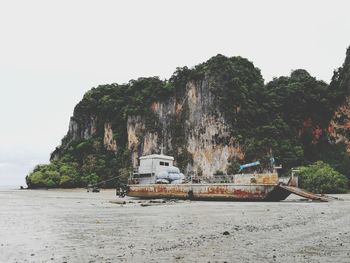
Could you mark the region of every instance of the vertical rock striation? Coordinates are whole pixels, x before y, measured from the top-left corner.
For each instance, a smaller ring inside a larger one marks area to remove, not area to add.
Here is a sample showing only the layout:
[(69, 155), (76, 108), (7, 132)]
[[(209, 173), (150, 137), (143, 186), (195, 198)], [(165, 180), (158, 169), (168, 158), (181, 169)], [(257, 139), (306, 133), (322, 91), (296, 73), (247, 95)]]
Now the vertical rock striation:
[[(198, 82), (189, 82), (186, 86), (185, 96), (168, 98), (165, 102), (154, 102), (151, 106), (152, 111), (157, 118), (157, 124), (159, 128), (156, 132), (147, 130), (144, 118), (140, 116), (129, 116), (127, 121), (128, 143), (128, 147), (131, 152), (131, 157), (133, 165), (137, 165), (137, 158), (143, 155), (160, 152), (160, 148), (164, 147), (165, 153), (177, 151), (183, 146), (190, 155), (192, 161), (187, 163), (185, 170), (187, 173), (191, 171), (198, 172), (200, 169), (204, 175), (210, 176), (217, 170), (225, 171), (231, 159), (243, 159), (244, 156), (239, 145), (231, 135), (230, 130), (231, 128), (215, 105), (214, 99), (209, 89), (209, 81), (205, 80)], [(176, 145), (173, 141), (173, 132), (172, 127), (175, 122), (181, 122), (184, 136), (182, 145)]]

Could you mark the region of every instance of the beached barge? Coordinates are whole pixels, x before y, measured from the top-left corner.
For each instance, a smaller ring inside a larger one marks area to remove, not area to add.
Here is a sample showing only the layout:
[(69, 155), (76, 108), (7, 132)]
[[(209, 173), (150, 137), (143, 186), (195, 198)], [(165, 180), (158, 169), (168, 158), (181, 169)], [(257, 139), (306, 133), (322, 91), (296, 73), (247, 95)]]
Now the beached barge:
[(127, 188), (126, 195), (133, 197), (144, 198), (166, 198), (200, 200), (227, 201), (280, 201), (285, 199), (292, 193), (311, 199), (323, 201), (328, 201), (320, 196), (309, 193), (298, 188), (297, 177), (286, 178), (282, 179), (278, 177), (277, 173), (253, 174), (238, 174), (230, 176), (229, 182), (222, 183), (220, 182), (193, 182), (193, 180), (186, 180), (183, 174), (180, 173), (179, 169), (173, 166), (174, 157), (161, 155), (148, 155), (140, 158), (140, 166), (133, 174), (129, 180)]

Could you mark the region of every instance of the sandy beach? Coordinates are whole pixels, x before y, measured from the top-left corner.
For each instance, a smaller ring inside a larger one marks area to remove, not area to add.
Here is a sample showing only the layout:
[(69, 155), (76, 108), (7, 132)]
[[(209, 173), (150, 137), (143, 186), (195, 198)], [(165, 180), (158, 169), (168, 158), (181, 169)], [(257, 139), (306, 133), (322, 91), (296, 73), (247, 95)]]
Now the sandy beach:
[(350, 195), (336, 195), (344, 200), (325, 203), (304, 201), (295, 196), (289, 197), (286, 201), (273, 203), (261, 202), (217, 202), (171, 201), (164, 203), (151, 203), (125, 197), (126, 204), (118, 204), (118, 199), (113, 190), (103, 190), (99, 193), (87, 193), (84, 189), (72, 190), (2, 190), (0, 192), (0, 262), (221, 262), (350, 262)]

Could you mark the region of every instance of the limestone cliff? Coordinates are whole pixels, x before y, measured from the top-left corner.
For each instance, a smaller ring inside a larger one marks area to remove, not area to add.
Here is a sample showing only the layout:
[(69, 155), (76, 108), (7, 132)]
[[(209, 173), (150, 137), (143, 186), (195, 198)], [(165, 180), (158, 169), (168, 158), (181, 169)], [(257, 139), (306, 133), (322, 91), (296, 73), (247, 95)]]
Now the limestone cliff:
[(348, 49), (345, 63), (335, 73), (330, 85), (311, 76), (306, 70), (298, 69), (292, 72), (290, 76), (275, 78), (265, 85), (260, 72), (250, 61), (241, 57), (227, 57), (218, 55), (190, 69), (186, 67), (178, 68), (168, 80), (161, 80), (157, 77), (140, 78), (124, 84), (111, 84), (99, 86), (88, 91), (76, 106), (70, 121), (67, 134), (51, 156), (51, 164), (47, 166), (38, 166), (27, 179), (28, 186), (36, 187), (44, 186), (54, 187), (81, 186), (113, 177), (126, 178), (133, 167), (138, 166), (138, 158), (144, 155), (163, 152), (174, 157), (175, 163), (185, 174), (194, 173), (205, 176), (211, 176), (217, 171), (231, 173), (237, 172), (237, 164), (260, 160), (262, 169), (269, 168), (271, 156), (288, 171), (292, 167), (320, 160), (324, 160), (343, 173), (350, 177), (350, 158), (348, 153), (344, 153), (344, 144), (350, 152), (350, 52)]
[(339, 94), (338, 96), (340, 100), (336, 102), (337, 108), (330, 123), (329, 128), (329, 132), (332, 139), (337, 143), (345, 143), (348, 152), (350, 153), (350, 48), (348, 48), (345, 61), (341, 67), (335, 71), (330, 87), (334, 93)]
[[(160, 153), (162, 149), (166, 154), (180, 155), (185, 151), (189, 157), (186, 162), (182, 167), (185, 173), (194, 172), (209, 176), (213, 175), (218, 170), (225, 172), (231, 160), (244, 160), (244, 154), (239, 144), (231, 134), (232, 127), (227, 122), (215, 103), (213, 96), (210, 91), (208, 80), (195, 82), (193, 81), (188, 82), (185, 87), (185, 92), (180, 97), (172, 96), (163, 101), (155, 101), (150, 105), (150, 109), (156, 118), (154, 120), (158, 129), (148, 129), (145, 116), (139, 115), (129, 115), (126, 122), (127, 140), (127, 148), (130, 152), (131, 163), (135, 168), (138, 164), (138, 158), (144, 155), (155, 153)], [(71, 119), (67, 135), (64, 141), (66, 145), (70, 142), (91, 139), (97, 132), (97, 124), (96, 117), (92, 116), (82, 123), (77, 122), (73, 116)], [(102, 136), (104, 146), (108, 151), (118, 152), (117, 142), (113, 137), (113, 130), (111, 122), (106, 121), (103, 125), (104, 127)], [(180, 144), (175, 140), (174, 124), (179, 124), (182, 136)], [(51, 159), (57, 159), (56, 153), (54, 153)]]
[[(215, 104), (213, 96), (209, 90), (209, 82), (206, 80), (199, 82), (190, 82), (186, 84), (185, 95), (179, 98), (172, 97), (163, 102), (154, 102), (151, 106), (152, 112), (156, 115), (158, 124), (160, 127), (159, 131), (155, 132), (147, 130), (144, 119), (140, 116), (129, 116), (127, 124), (128, 138), (128, 147), (131, 152), (132, 165), (137, 166), (137, 158), (143, 155), (160, 152), (162, 146), (166, 153), (170, 153), (176, 151), (175, 147), (184, 147), (183, 151), (187, 151), (190, 156), (190, 160), (185, 166), (185, 173), (202, 171), (203, 175), (209, 176), (213, 174), (218, 170), (226, 172), (230, 160), (237, 159), (242, 160), (244, 156), (239, 146), (230, 132), (231, 128)], [(173, 140), (172, 122), (179, 122), (182, 117), (183, 120), (182, 127), (184, 134), (184, 145), (174, 145)]]
[[(193, 69), (183, 68), (177, 70), (169, 81), (161, 81), (156, 78), (142, 78), (123, 85), (116, 84), (101, 86), (88, 92), (77, 106), (71, 119), (68, 132), (61, 144), (53, 153), (50, 160), (61, 160), (66, 154), (66, 159), (73, 160), (82, 167), (91, 159), (91, 155), (105, 151), (116, 156), (129, 155), (131, 166), (137, 166), (139, 157), (148, 154), (164, 152), (175, 157), (175, 163), (187, 174), (191, 172), (198, 173), (207, 176), (212, 176), (217, 170), (225, 172), (232, 161), (243, 161), (245, 156), (239, 141), (235, 137), (233, 132), (235, 123), (232, 117), (242, 105), (242, 101), (228, 102), (226, 106), (225, 97), (235, 96), (232, 92), (236, 86), (237, 100), (240, 96), (239, 88), (249, 89), (252, 93), (263, 87), (263, 80), (259, 69), (255, 68), (251, 62), (239, 57), (229, 58), (219, 55)], [(236, 110), (232, 114), (223, 110), (231, 107)], [(223, 69), (217, 68), (222, 63)], [(102, 148), (95, 147), (101, 144)], [(98, 144), (92, 143), (97, 140)]]
[(338, 108), (333, 117), (330, 124), (329, 128), (329, 132), (331, 136), (335, 143), (345, 143), (346, 145), (347, 150), (350, 154), (350, 98), (348, 97), (342, 105)]

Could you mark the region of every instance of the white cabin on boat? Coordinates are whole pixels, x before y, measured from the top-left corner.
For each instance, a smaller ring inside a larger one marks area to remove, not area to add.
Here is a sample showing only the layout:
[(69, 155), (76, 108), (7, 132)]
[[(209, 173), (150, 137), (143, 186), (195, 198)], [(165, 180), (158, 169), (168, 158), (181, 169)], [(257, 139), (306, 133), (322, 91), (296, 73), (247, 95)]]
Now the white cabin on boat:
[(151, 155), (143, 156), (139, 158), (140, 162), (139, 167), (135, 169), (132, 178), (138, 182), (136, 183), (143, 184), (166, 183), (180, 183), (184, 180), (184, 175), (180, 172), (179, 168), (174, 166), (174, 157), (161, 154), (153, 154)]
[(140, 165), (138, 169), (138, 173), (140, 174), (140, 177), (154, 176), (157, 173), (163, 170), (167, 167), (172, 166), (173, 166), (174, 158), (171, 156), (157, 154), (154, 154), (145, 156), (139, 158), (140, 162)]

